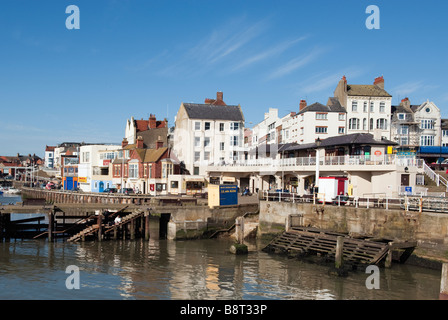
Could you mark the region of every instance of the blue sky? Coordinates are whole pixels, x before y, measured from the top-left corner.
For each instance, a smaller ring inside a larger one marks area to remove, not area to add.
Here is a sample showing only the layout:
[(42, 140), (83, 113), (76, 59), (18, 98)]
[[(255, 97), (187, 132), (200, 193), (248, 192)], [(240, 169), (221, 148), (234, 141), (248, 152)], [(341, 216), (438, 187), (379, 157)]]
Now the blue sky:
[[(339, 79), (345, 74), (350, 84), (372, 84), (375, 77), (384, 75), (386, 89), (393, 97), (393, 105), (408, 96), (414, 105), (430, 99), (441, 109), (443, 117), (448, 117), (448, 95), (447, 30), (448, 2), (435, 0), (421, 1), (403, 0), (385, 1), (377, 0), (305, 1), (269, 0), (145, 1), (15, 0), (3, 0), (0, 4), (0, 155), (7, 155), (35, 153), (42, 156), (46, 145), (54, 145), (67, 141), (120, 143), (124, 135), (126, 120), (133, 116), (138, 119), (154, 114), (159, 118), (167, 117), (171, 125), (181, 102), (203, 102), (205, 98), (214, 98), (217, 91), (223, 91), (226, 104), (241, 104), (248, 127), (262, 120), (269, 108), (278, 108), (280, 117), (298, 109), (300, 99), (325, 104), (333, 92)], [(365, 27), (367, 5), (378, 5), (380, 12), (380, 30), (370, 30)], [(64, 24), (68, 16), (65, 12), (66, 6), (78, 5), (80, 12), (80, 30), (68, 30)]]

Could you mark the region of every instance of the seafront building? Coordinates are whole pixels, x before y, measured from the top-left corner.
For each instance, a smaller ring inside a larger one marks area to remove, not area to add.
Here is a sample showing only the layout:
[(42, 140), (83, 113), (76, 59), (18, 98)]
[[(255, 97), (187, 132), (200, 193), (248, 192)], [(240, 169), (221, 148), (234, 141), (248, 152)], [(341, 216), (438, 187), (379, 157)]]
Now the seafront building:
[(392, 106), (392, 97), (385, 89), (383, 76), (375, 78), (372, 84), (349, 84), (344, 75), (325, 104), (317, 102), (308, 105), (305, 99), (299, 100), (298, 109), (280, 117), (277, 108), (269, 108), (262, 121), (251, 128), (247, 128), (241, 105), (229, 105), (224, 102), (223, 93), (218, 91), (214, 99), (205, 98), (204, 103), (181, 103), (175, 119), (175, 127), (169, 128), (167, 119), (158, 120), (153, 113), (146, 119), (137, 120), (133, 117), (126, 122), (124, 139), (120, 145), (109, 146), (65, 142), (56, 147), (46, 147), (46, 166), (58, 169), (67, 188), (77, 187), (86, 192), (102, 192), (109, 187), (156, 195), (205, 193), (209, 184), (237, 184), (240, 189), (249, 188), (251, 192), (262, 192), (270, 190), (284, 190), (300, 194), (310, 193), (326, 178), (346, 182), (342, 192), (355, 196), (378, 195), (396, 196), (408, 192), (423, 192), (424, 174), (434, 177), (422, 159), (418, 159), (418, 148), (422, 146), (448, 146), (448, 119), (441, 119), (440, 109), (430, 100), (412, 106), (408, 98), (403, 99), (399, 105)]
[(222, 163), (230, 164), (244, 158), (246, 149), (244, 146), (244, 116), (240, 105), (227, 105), (223, 100), (223, 93), (218, 91), (216, 99), (205, 99), (204, 104), (194, 103), (186, 103), (182, 102), (175, 120), (175, 128), (173, 136), (173, 144), (174, 152), (179, 159), (184, 162), (185, 168), (190, 174), (195, 175), (205, 176), (207, 165)]

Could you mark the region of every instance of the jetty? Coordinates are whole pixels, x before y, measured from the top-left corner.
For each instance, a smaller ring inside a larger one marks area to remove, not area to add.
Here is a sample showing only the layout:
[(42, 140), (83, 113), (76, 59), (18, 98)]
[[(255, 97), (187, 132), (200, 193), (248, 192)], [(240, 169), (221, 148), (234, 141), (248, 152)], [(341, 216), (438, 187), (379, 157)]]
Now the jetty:
[(378, 265), (384, 263), (385, 266), (390, 266), (393, 260), (404, 263), (414, 250), (417, 244), (417, 241), (394, 241), (390, 239), (376, 239), (372, 237), (362, 236), (351, 236), (347, 234), (323, 230), (311, 227), (293, 227), (274, 238), (262, 251), (269, 252), (280, 253), (298, 257), (309, 255), (320, 255), (330, 260), (336, 260), (338, 238), (343, 240), (342, 253), (344, 264), (354, 267), (361, 265)]
[[(217, 230), (221, 230), (230, 228), (234, 220), (248, 212), (258, 212), (258, 201), (229, 206), (209, 207), (206, 199), (195, 197), (176, 196), (156, 197), (145, 195), (97, 194), (36, 189), (21, 187), (24, 198), (22, 202), (0, 205), (0, 240), (14, 238), (41, 239), (46, 238), (50, 241), (61, 239), (71, 242), (90, 240), (100, 241), (102, 240), (148, 238), (157, 239), (184, 239), (208, 237)], [(122, 222), (115, 223), (115, 218), (119, 214)]]

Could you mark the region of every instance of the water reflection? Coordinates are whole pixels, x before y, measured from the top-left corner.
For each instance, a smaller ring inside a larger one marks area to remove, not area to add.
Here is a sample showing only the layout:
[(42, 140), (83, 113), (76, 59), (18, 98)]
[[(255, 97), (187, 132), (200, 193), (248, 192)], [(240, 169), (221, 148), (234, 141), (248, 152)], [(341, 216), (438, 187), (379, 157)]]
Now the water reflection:
[[(345, 279), (328, 275), (328, 267), (320, 265), (267, 254), (258, 250), (246, 256), (236, 256), (229, 253), (230, 242), (222, 240), (178, 241), (154, 240), (114, 241), (75, 243), (35, 241), (0, 242), (0, 299), (175, 299), (179, 300), (218, 299), (401, 299), (437, 299), (440, 282), (440, 272), (404, 265), (395, 265), (390, 269), (381, 269), (380, 290), (368, 290), (364, 284), (368, 275), (360, 271), (351, 273)], [(80, 270), (81, 290), (68, 290), (65, 286), (66, 275), (65, 270), (68, 265), (77, 265)]]

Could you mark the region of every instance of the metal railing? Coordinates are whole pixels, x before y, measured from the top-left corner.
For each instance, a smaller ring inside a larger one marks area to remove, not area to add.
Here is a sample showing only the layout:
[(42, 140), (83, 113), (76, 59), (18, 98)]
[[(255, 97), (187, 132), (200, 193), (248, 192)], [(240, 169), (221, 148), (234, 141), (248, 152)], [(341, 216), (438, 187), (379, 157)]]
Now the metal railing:
[(263, 191), (260, 196), (260, 200), (264, 201), (273, 202), (304, 203), (316, 204), (326, 206), (330, 205), (337, 206), (349, 206), (359, 208), (378, 208), (387, 210), (390, 209), (401, 209), (407, 211), (416, 211), (420, 212), (427, 211), (446, 213), (448, 213), (448, 199), (444, 197), (422, 196), (413, 195), (411, 196), (406, 195), (401, 197), (390, 197), (377, 195), (360, 197), (337, 197), (330, 201), (324, 201), (321, 199), (325, 199), (325, 194), (320, 193), (300, 195), (295, 193), (283, 192), (275, 192)]
[[(409, 158), (403, 158), (388, 154), (379, 156), (373, 155), (368, 156), (364, 155), (325, 156), (319, 158), (319, 164), (322, 165), (332, 166), (351, 165), (360, 165), (373, 166), (386, 165), (413, 166), (422, 168), (424, 163), (423, 159)], [(271, 158), (254, 159), (242, 160), (236, 160), (230, 163), (221, 163), (215, 165), (217, 166), (274, 166), (276, 167), (280, 166), (284, 167), (299, 166), (316, 166), (316, 157), (294, 157), (292, 158), (275, 159)]]

